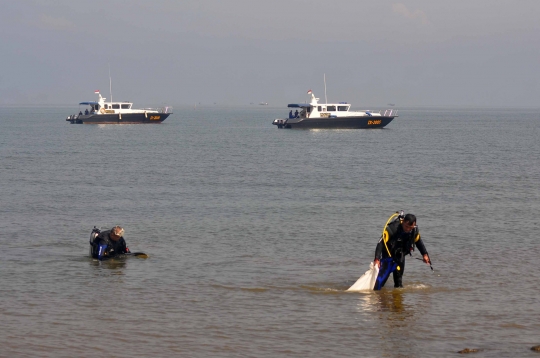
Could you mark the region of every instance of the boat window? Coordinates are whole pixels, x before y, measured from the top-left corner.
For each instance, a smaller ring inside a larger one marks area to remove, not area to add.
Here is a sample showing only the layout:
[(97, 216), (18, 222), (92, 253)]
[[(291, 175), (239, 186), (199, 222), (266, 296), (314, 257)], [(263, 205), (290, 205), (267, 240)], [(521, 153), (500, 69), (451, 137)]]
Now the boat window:
[(348, 106), (338, 106), (338, 111), (346, 111), (348, 110)]
[(122, 104), (121, 107), (123, 109), (129, 109), (129, 104)]
[(310, 113), (311, 111), (311, 107), (307, 107), (307, 112)]
[(336, 111), (336, 106), (327, 106), (327, 110), (330, 111)]
[(112, 108), (115, 109), (120, 109), (120, 105), (118, 104), (112, 104)]

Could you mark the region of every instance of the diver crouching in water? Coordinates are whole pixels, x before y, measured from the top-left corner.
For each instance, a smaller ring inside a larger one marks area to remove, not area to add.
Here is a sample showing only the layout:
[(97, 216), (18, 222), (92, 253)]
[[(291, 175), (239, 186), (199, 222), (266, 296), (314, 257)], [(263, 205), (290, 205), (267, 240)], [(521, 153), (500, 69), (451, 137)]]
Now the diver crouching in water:
[(123, 254), (130, 253), (130, 251), (126, 244), (124, 237), (124, 229), (118, 225), (109, 230), (101, 231), (95, 227), (92, 232), (90, 242), (91, 247), (90, 250), (92, 258), (101, 260)]
[(375, 252), (375, 258), (373, 264), (379, 266), (379, 273), (375, 285), (374, 290), (380, 290), (385, 284), (390, 274), (393, 273), (394, 287), (403, 287), (402, 278), (405, 267), (405, 256), (413, 251), (415, 246), (418, 248), (426, 264), (431, 264), (426, 248), (420, 236), (419, 230), (416, 224), (416, 217), (412, 214), (403, 215), (403, 211), (393, 215), (385, 227), (381, 238), (377, 245)]

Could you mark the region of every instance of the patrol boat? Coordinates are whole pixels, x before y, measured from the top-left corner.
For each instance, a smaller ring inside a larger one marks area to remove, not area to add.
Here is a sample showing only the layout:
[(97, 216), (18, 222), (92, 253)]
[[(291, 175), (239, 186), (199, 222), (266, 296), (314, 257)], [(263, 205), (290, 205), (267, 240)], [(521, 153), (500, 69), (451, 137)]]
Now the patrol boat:
[(311, 103), (288, 104), (288, 108), (296, 109), (295, 114), (290, 113), (289, 118), (283, 119), (275, 119), (272, 123), (279, 128), (300, 129), (353, 129), (382, 128), (389, 124), (397, 116), (397, 110), (393, 109), (389, 109), (382, 111), (373, 111), (369, 110), (357, 111), (350, 111), (351, 104), (345, 102), (320, 104), (311, 90), (307, 92), (311, 95)]
[(65, 119), (72, 124), (128, 124), (151, 123), (162, 123), (172, 112), (172, 107), (135, 109), (132, 108), (133, 103), (129, 102), (105, 102), (106, 98), (102, 97), (99, 91), (94, 91), (99, 96), (97, 102), (80, 102), (79, 105), (90, 106), (83, 112), (79, 110), (79, 114), (70, 115)]

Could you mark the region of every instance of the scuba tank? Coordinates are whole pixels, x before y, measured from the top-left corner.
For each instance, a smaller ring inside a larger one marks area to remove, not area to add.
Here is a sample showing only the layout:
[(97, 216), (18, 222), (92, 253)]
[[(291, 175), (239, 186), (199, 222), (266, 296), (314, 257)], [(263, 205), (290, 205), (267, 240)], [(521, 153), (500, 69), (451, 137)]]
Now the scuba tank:
[(381, 241), (384, 243), (384, 247), (385, 247), (390, 257), (392, 257), (392, 255), (389, 248), (388, 247), (387, 243), (389, 239), (387, 230), (388, 226), (392, 224), (397, 221), (401, 222), (403, 219), (405, 215), (403, 210), (399, 210), (401, 211), (397, 211), (393, 214), (390, 217), (387, 221), (383, 229), (381, 237)]
[(102, 231), (95, 226), (94, 227), (90, 235), (90, 239), (89, 242), (90, 246), (89, 253), (90, 257), (92, 257), (95, 246), (95, 239), (101, 232)]
[[(418, 230), (418, 226), (415, 226), (408, 236), (407, 241), (401, 244), (394, 253), (399, 257), (403, 259), (405, 255), (409, 254), (411, 257), (414, 250), (414, 240), (417, 234)], [(397, 222), (402, 223), (405, 217), (404, 211), (400, 210), (393, 214), (388, 220), (386, 224), (383, 229), (383, 232), (381, 237), (385, 245), (385, 247), (390, 257), (392, 257), (391, 251), (388, 246), (390, 237), (388, 237), (388, 226), (389, 226)], [(401, 240), (398, 238), (400, 242)]]

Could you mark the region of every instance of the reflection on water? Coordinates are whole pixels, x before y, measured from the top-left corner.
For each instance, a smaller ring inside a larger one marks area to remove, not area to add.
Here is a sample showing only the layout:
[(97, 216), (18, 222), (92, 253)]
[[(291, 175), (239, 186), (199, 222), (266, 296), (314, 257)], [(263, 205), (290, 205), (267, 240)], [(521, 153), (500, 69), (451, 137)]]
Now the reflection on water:
[(126, 258), (119, 258), (117, 259), (112, 259), (104, 261), (99, 261), (94, 259), (90, 259), (90, 265), (98, 269), (113, 270), (107, 274), (118, 275), (124, 275), (124, 270), (126, 266)]
[(371, 321), (369, 325), (374, 327), (380, 339), (381, 356), (418, 356), (417, 352), (418, 332), (422, 331), (420, 324), (427, 296), (423, 295), (419, 295), (406, 289), (391, 289), (393, 290), (374, 291), (364, 295), (359, 295), (358, 310), (365, 315), (365, 319)]
[(359, 310), (366, 312), (380, 312), (381, 314), (392, 313), (387, 319), (400, 321), (412, 316), (414, 312), (412, 307), (404, 304), (404, 291), (400, 289), (392, 289), (394, 290), (382, 291), (372, 291), (367, 294), (359, 296), (359, 302), (358, 304)]

